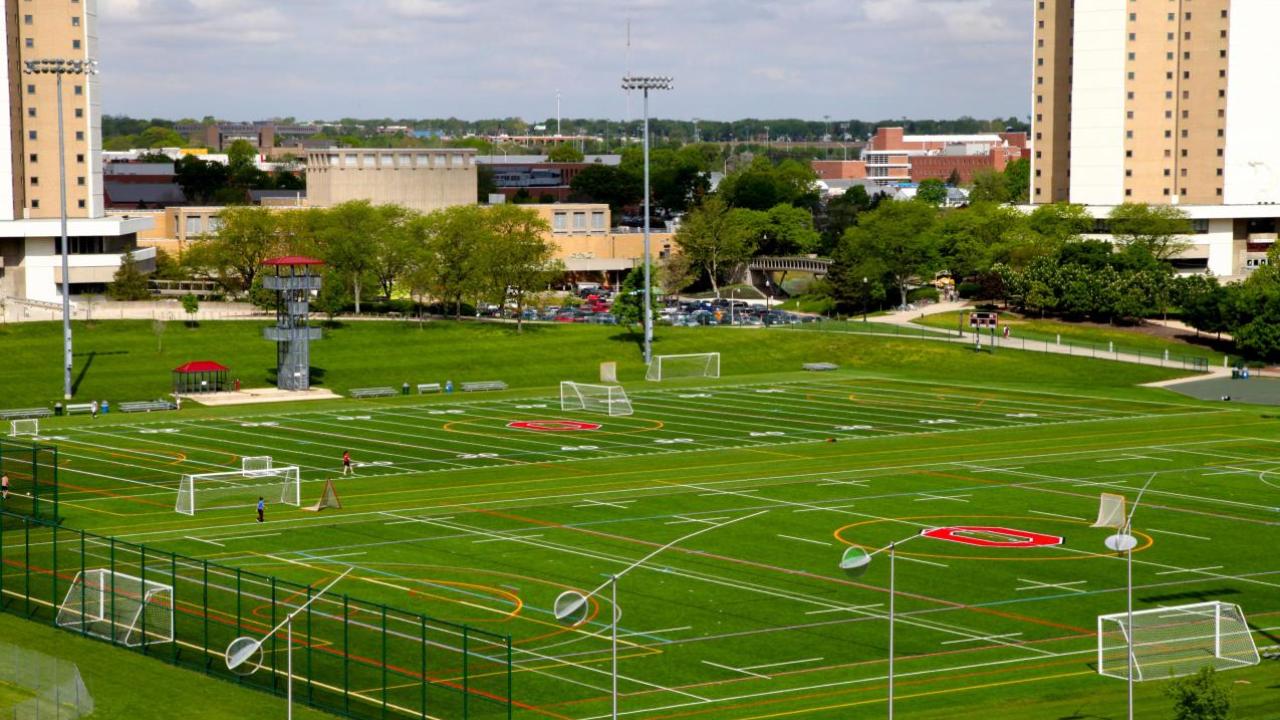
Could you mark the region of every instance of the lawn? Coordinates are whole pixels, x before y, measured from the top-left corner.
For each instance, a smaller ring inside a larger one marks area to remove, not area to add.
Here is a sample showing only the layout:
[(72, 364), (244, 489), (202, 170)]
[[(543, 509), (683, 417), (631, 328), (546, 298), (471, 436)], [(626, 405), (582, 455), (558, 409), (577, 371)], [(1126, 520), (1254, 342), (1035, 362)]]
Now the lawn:
[[(1101, 350), (1113, 346), (1119, 352), (1143, 353), (1148, 355), (1162, 353), (1167, 350), (1173, 356), (1190, 356), (1207, 358), (1212, 366), (1221, 366), (1224, 355), (1201, 345), (1163, 338), (1145, 333), (1135, 328), (1114, 327), (1110, 328), (1048, 319), (1020, 318), (1007, 314), (1002, 314), (999, 322), (1010, 327), (1013, 338), (1054, 342), (1061, 338), (1062, 343), (1072, 343)], [(969, 331), (967, 320), (968, 311), (928, 315), (913, 321), (919, 325), (955, 331), (963, 321), (965, 332)]]
[[(344, 394), (349, 388), (452, 381), (501, 380), (516, 388), (549, 387), (568, 377), (584, 381), (598, 376), (599, 362), (618, 361), (620, 381), (635, 381), (645, 377), (636, 333), (610, 326), (559, 324), (526, 325), (520, 336), (510, 324), (445, 322), (418, 324), (411, 322), (353, 322), (325, 330), (325, 338), (312, 346), (314, 384)], [(987, 372), (1010, 381), (1070, 387), (1080, 372), (1101, 372), (1098, 366), (1071, 360), (1010, 353), (995, 357), (975, 357), (963, 348), (838, 335), (785, 333), (781, 328), (660, 328), (656, 332), (655, 353), (723, 352), (731, 374), (795, 371), (805, 362), (830, 361), (852, 369), (916, 378), (936, 377), (939, 371)], [(157, 340), (150, 321), (113, 321), (74, 325), (76, 400), (103, 399), (113, 402), (161, 398), (171, 391), (171, 369), (190, 360), (216, 360), (228, 366), (245, 387), (267, 386), (274, 368), (275, 345), (262, 339), (263, 323), (248, 321), (205, 322), (191, 329), (175, 321)], [(61, 326), (55, 322), (0, 326), (0, 341), (7, 362), (0, 363), (0, 408), (49, 406), (61, 396)], [(1135, 384), (1173, 376), (1162, 371), (1126, 366), (1105, 369), (1121, 383)], [(898, 326), (883, 325), (884, 331), (902, 333)]]
[[(31, 549), (12, 531), (1, 539), (9, 611), (26, 608), (14, 593), (34, 587), (34, 614), (47, 624), (79, 567), (105, 564), (175, 586), (179, 645), (150, 651), (169, 663), (201, 664), (237, 634), (261, 632), (314, 588), (352, 569), (300, 630), (297, 661), (317, 688), (339, 688), (359, 717), (379, 717), (384, 702), (415, 716), (423, 683), (469, 697), (485, 717), (505, 716), (504, 658), (489, 634), (510, 638), (513, 716), (583, 720), (609, 715), (611, 613), (618, 614), (620, 713), (633, 718), (844, 718), (884, 713), (888, 646), (888, 563), (883, 555), (858, 579), (836, 568), (845, 546), (875, 548), (909, 537), (896, 563), (896, 710), (908, 717), (961, 719), (1121, 718), (1125, 683), (1096, 674), (1095, 616), (1125, 609), (1125, 563), (1101, 543), (1112, 530), (1089, 527), (1103, 491), (1134, 497), (1154, 477), (1135, 516), (1134, 594), (1137, 610), (1210, 599), (1240, 604), (1261, 647), (1276, 644), (1280, 626), (1280, 573), (1275, 564), (1280, 424), (1262, 409), (1205, 403), (1133, 385), (1173, 375), (1158, 368), (1016, 352), (978, 355), (963, 346), (842, 334), (708, 328), (663, 330), (661, 352), (718, 349), (725, 377), (644, 384), (633, 345), (608, 328), (542, 327), (518, 338), (499, 326), (365, 324), (345, 326), (327, 338), (325, 383), (394, 384), (396, 379), (506, 379), (518, 389), (481, 397), (418, 397), (252, 408), (52, 421), (41, 426), (60, 449), (64, 525), (57, 533), (33, 527)], [(251, 454), (300, 468), (305, 506), (333, 479), (344, 507), (315, 514), (269, 501), (265, 527), (252, 517), (256, 497), (279, 498), (277, 480), (262, 477), (202, 485), (192, 518), (172, 512), (180, 474), (231, 470)], [(618, 359), (635, 414), (616, 416), (561, 409), (553, 384), (560, 379), (591, 380), (604, 359)], [(1240, 718), (1265, 718), (1280, 697), (1274, 661), (1223, 674), (1236, 693)], [(919, 535), (938, 527), (1005, 528), (1060, 537), (1063, 543), (1039, 548), (986, 548)], [(617, 606), (608, 589), (590, 599), (588, 619), (575, 627), (557, 622), (551, 611), (563, 591), (590, 592), (618, 572)], [(1138, 685), (1138, 717), (1168, 716), (1159, 680)], [(213, 348), (255, 338), (230, 324), (190, 331)], [(797, 373), (801, 361), (840, 363), (838, 373)], [(338, 455), (347, 448), (356, 460), (356, 477), (340, 477)], [(94, 643), (94, 647), (167, 671), (163, 663)], [(75, 527), (117, 539), (79, 543)], [(278, 671), (282, 639), (264, 663)], [(244, 683), (274, 682), (269, 670)], [(369, 639), (388, 632), (385, 648)]]

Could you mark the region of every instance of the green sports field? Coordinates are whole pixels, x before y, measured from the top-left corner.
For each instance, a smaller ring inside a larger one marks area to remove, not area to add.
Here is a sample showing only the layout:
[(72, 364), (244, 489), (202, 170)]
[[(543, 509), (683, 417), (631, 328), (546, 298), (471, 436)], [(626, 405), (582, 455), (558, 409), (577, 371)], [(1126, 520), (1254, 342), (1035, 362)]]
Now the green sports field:
[[(47, 423), (41, 434), (59, 449), (63, 525), (146, 546), (160, 569), (176, 554), (317, 589), (349, 568), (336, 593), (393, 607), (396, 615), (473, 628), (484, 644), (442, 661), (457, 637), (418, 639), (382, 618), (396, 642), (388, 649), (359, 652), (383, 677), (338, 678), (322, 658), (348, 653), (336, 625), (319, 622), (295, 640), (320, 685), (346, 681), (356, 701), (392, 718), (416, 712), (420, 679), (484, 697), (478, 716), (505, 717), (504, 638), (510, 636), (512, 714), (521, 718), (601, 718), (610, 715), (610, 614), (618, 614), (620, 716), (635, 718), (840, 718), (881, 716), (886, 702), (889, 564), (882, 554), (862, 577), (848, 578), (836, 566), (849, 544), (873, 549), (912, 537), (896, 554), (896, 711), (917, 718), (1049, 718), (1122, 718), (1126, 683), (1097, 674), (1096, 616), (1125, 610), (1125, 561), (1102, 544), (1114, 530), (1091, 528), (1102, 491), (1133, 497), (1153, 477), (1135, 517), (1134, 594), (1136, 610), (1219, 599), (1242, 606), (1259, 648), (1275, 646), (1280, 628), (1280, 422), (1262, 409), (1195, 402), (1163, 391), (1081, 382), (1074, 393), (1060, 374), (1052, 391), (965, 374), (944, 382), (859, 372), (734, 374), (734, 355), (724, 355), (725, 378), (627, 384), (633, 416), (564, 411), (552, 387), (481, 396), (414, 397), (324, 404)], [(174, 512), (180, 475), (235, 470), (244, 456), (263, 456), (300, 469), (304, 507), (333, 479), (343, 507), (315, 513), (280, 504), (273, 478), (244, 478), (199, 484), (192, 518)], [(1280, 699), (1280, 664), (1269, 660), (1227, 674), (1242, 718), (1268, 718)], [(588, 592), (641, 558), (697, 530), (706, 530), (661, 552), (619, 580), (615, 608), (608, 589), (592, 599), (585, 623), (567, 627), (552, 616), (555, 599), (566, 590)], [(3, 539), (6, 593), (54, 562), (67, 588), (76, 567), (17, 544), (11, 531)], [(218, 608), (234, 621), (221, 640), (271, 625), (254, 607)], [(1139, 717), (1168, 717), (1168, 703), (1155, 680), (1137, 686)], [(1061, 538), (1061, 544), (1012, 548), (1004, 541), (1030, 533)], [(930, 528), (963, 528), (960, 542), (919, 535)], [(1085, 374), (1123, 366), (1076, 360), (1071, 367)], [(265, 525), (256, 523), (253, 506), (260, 494), (268, 498)], [(340, 454), (350, 449), (356, 476), (341, 476)], [(455, 704), (430, 706), (427, 715), (454, 718)], [(968, 349), (928, 348), (967, 363)], [(282, 639), (264, 664), (281, 668)], [(221, 663), (222, 641), (208, 644), (211, 663)], [(190, 621), (191, 606), (177, 602), (178, 624)], [(85, 562), (107, 560), (103, 544)]]

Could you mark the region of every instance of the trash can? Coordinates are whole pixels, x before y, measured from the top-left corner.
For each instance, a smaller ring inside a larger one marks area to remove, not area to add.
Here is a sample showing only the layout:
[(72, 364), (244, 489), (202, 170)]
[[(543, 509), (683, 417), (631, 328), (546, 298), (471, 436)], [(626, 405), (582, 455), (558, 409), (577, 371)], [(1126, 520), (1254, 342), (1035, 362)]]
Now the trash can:
[(109, 411), (109, 401), (103, 400), (101, 403), (100, 410), (101, 414), (106, 415)]
[(410, 385), (407, 381), (402, 384), (402, 395), (406, 396), (410, 394)]
[(1241, 372), (1239, 368), (1232, 368), (1232, 379), (1239, 379), (1241, 375)]
[(447, 394), (453, 392), (454, 386), (452, 380), (446, 380), (445, 387), (445, 393)]
[(54, 408), (54, 412), (55, 416), (63, 416), (63, 406), (62, 402), (55, 402)]

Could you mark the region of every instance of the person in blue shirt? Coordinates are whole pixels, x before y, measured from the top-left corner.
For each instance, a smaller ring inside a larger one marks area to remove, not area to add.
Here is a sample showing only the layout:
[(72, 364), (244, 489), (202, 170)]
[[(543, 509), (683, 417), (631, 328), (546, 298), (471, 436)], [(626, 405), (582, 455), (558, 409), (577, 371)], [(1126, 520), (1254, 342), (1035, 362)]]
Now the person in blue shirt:
[(263, 498), (259, 497), (257, 504), (257, 522), (262, 523), (264, 522), (265, 503)]

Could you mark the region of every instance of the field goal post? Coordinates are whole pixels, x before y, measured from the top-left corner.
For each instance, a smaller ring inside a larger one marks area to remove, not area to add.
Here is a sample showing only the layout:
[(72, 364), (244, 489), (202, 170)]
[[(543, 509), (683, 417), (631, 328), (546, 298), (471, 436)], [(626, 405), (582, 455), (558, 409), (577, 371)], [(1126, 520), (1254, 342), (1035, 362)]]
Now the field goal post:
[(662, 355), (655, 355), (650, 363), (646, 372), (646, 380), (659, 382), (669, 379), (699, 377), (720, 378), (720, 352)]
[(174, 638), (174, 618), (173, 585), (143, 579), (105, 568), (83, 570), (77, 573), (58, 609), (55, 625), (130, 647), (173, 642)]
[(256, 503), (258, 496), (277, 498), (276, 502), (297, 507), (301, 506), (301, 492), (300, 469), (296, 466), (283, 466), (252, 470), (244, 470), (242, 462), (242, 470), (226, 472), (182, 475), (174, 510), (181, 514), (193, 516), (199, 510), (246, 508)]
[(1127, 612), (1099, 616), (1097, 620), (1098, 644), (1097, 668), (1100, 675), (1120, 679), (1128, 678), (1128, 644), (1132, 632), (1134, 681), (1193, 675), (1206, 665), (1220, 671), (1258, 665), (1260, 658), (1245, 616), (1238, 605), (1216, 601), (1150, 609), (1132, 613), (1133, 620), (1131, 629)]
[(580, 410), (605, 413), (611, 416), (628, 416), (633, 414), (633, 408), (622, 386), (579, 383), (571, 381), (563, 381), (560, 385), (561, 411)]
[(10, 421), (10, 427), (9, 436), (13, 437), (30, 436), (34, 437), (39, 435), (39, 420), (36, 418), (28, 418), (26, 419), (15, 419)]

